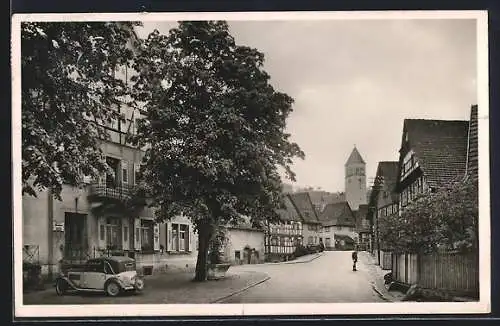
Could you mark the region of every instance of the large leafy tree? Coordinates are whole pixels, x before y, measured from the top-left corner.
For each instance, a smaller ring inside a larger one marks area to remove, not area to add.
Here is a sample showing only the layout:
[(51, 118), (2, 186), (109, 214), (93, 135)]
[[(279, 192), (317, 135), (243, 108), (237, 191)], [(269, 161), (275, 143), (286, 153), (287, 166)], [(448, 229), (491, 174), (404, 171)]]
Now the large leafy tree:
[(133, 54), (130, 48), (130, 41), (134, 39), (133, 26), (137, 23), (71, 22), (23, 22), (21, 26), (22, 103), (22, 172), (23, 192), (36, 196), (36, 190), (50, 189), (56, 197), (60, 198), (62, 184), (80, 185), (82, 175), (96, 176), (106, 170), (107, 166), (99, 148), (99, 139), (105, 138), (108, 134), (104, 126), (118, 117), (117, 107), (123, 102), (127, 87), (123, 80), (115, 75), (115, 67), (129, 64)]
[(217, 228), (237, 220), (240, 215), (250, 216), (254, 223), (277, 220), (276, 208), (282, 205), (281, 182), (277, 167), (283, 167), (290, 179), (294, 180), (295, 176), (291, 169), (292, 157), (305, 157), (298, 145), (290, 141), (290, 135), (285, 133), (286, 119), (292, 111), (292, 97), (277, 91), (269, 83), (270, 77), (263, 69), (264, 55), (256, 49), (238, 45), (230, 34), (227, 23), (223, 21), (182, 22), (166, 36), (154, 30), (145, 41), (137, 58), (135, 68), (139, 72), (135, 86), (137, 100), (145, 102), (146, 115), (138, 129), (138, 140), (143, 144), (151, 144), (145, 155), (145, 165), (141, 173), (143, 189), (156, 209), (156, 218), (160, 221), (169, 219), (181, 213), (191, 218), (198, 232), (199, 246), (195, 280), (204, 282), (207, 271), (207, 254), (210, 241), (217, 233)]
[(423, 194), (404, 208), (400, 216), (396, 214), (381, 218), (380, 223), (381, 240), (384, 246), (400, 252), (433, 252), (441, 249), (450, 250), (469, 250), (478, 248), (478, 193), (477, 182), (470, 177), (460, 181), (451, 183), (440, 188), (436, 192)]

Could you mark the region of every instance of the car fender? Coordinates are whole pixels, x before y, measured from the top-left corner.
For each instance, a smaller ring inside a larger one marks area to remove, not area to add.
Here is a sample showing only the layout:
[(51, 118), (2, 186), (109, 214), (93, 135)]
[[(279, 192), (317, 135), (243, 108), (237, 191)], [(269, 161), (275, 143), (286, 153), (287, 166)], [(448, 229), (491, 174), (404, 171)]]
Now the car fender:
[(60, 275), (56, 278), (55, 282), (63, 281), (67, 283), (69, 287), (75, 290), (76, 290), (80, 289), (66, 276), (64, 275)]
[(107, 279), (104, 284), (104, 289), (106, 288), (107, 284), (113, 281), (114, 281), (119, 284), (119, 285), (123, 290), (124, 286), (124, 285), (122, 281), (116, 277), (111, 277)]

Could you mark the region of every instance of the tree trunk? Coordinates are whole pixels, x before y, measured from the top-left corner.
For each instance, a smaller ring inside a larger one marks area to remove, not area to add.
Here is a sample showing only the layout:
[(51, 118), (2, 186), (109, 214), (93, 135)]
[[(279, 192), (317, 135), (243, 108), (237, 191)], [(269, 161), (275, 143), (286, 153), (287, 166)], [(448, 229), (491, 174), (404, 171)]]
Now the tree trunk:
[(199, 242), (198, 254), (196, 268), (194, 281), (199, 282), (206, 281), (207, 277), (208, 263), (208, 253), (209, 245), (211, 234), (211, 229), (209, 225), (205, 224), (206, 225), (200, 225), (199, 230), (198, 236)]

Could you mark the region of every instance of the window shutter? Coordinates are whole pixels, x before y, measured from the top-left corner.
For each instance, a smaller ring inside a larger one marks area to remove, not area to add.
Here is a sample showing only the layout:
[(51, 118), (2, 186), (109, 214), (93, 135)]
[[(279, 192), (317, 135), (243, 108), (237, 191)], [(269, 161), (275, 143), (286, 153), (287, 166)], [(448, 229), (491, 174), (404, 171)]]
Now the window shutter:
[(126, 219), (122, 226), (122, 228), (121, 232), (123, 233), (122, 236), (122, 245), (124, 250), (129, 250), (130, 242), (131, 238), (130, 237), (130, 227), (128, 219)]
[(189, 225), (187, 225), (187, 229), (186, 236), (188, 237), (187, 246), (187, 251), (190, 252), (192, 251), (192, 241), (191, 226)]
[(159, 241), (160, 247), (163, 246), (163, 250), (165, 251), (167, 247), (166, 245), (167, 237), (166, 229), (166, 225), (165, 223), (161, 223), (160, 225), (159, 223)]
[(99, 248), (105, 248), (106, 246), (106, 232), (105, 227), (106, 229), (105, 222), (105, 218), (103, 217), (98, 217), (98, 240)]
[(158, 223), (154, 223), (153, 228), (153, 239), (154, 251), (159, 251), (160, 249), (159, 229), (159, 225)]
[(166, 247), (167, 251), (172, 251), (172, 224), (171, 222), (167, 222), (166, 225), (166, 234), (167, 240), (166, 238), (167, 245)]
[(141, 224), (141, 219), (139, 218), (135, 218), (134, 221), (134, 249), (137, 250), (141, 250), (141, 228), (140, 230)]

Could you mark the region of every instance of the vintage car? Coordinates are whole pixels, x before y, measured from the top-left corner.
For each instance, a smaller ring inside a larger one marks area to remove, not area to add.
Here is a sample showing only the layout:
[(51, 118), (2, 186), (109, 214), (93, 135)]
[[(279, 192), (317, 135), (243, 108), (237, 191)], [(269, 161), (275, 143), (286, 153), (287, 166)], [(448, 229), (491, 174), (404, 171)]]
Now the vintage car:
[(103, 257), (88, 260), (85, 264), (82, 269), (72, 269), (58, 276), (55, 283), (56, 293), (62, 295), (69, 291), (96, 292), (103, 292), (109, 296), (116, 296), (125, 291), (134, 291), (139, 292), (143, 290), (144, 286), (144, 281), (142, 277), (137, 274), (135, 260), (131, 258), (123, 256), (115, 256), (111, 257)]

